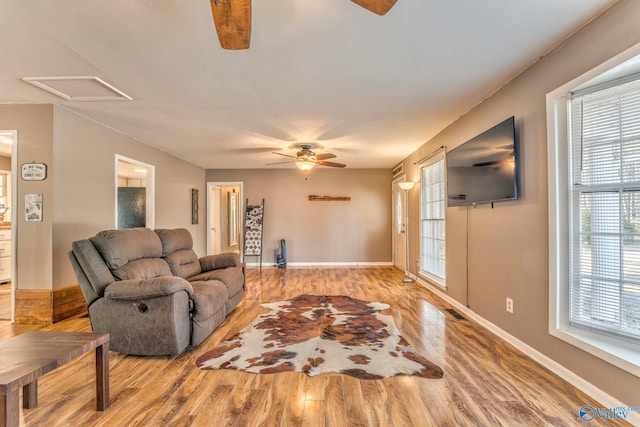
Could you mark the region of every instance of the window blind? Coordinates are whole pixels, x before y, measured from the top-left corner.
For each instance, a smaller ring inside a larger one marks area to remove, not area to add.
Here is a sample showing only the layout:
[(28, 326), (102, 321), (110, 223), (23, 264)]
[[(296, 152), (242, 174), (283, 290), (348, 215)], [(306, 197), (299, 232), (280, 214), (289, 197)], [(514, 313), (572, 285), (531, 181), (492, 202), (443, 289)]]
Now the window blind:
[(421, 271), (441, 280), (445, 280), (445, 171), (444, 154), (439, 154), (421, 168)]
[(626, 336), (635, 339), (640, 339), (640, 80), (574, 97), (571, 101), (571, 178), (570, 199), (571, 247), (570, 319), (572, 324)]

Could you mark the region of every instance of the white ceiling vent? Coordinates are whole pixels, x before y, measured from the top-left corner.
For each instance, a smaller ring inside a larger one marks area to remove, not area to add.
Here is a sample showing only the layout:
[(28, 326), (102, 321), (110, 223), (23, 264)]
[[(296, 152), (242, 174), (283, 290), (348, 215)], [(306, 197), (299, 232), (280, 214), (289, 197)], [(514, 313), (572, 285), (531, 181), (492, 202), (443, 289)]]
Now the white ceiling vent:
[(96, 76), (60, 76), (56, 77), (24, 77), (22, 80), (64, 99), (68, 101), (102, 101), (125, 100), (132, 100), (133, 98)]

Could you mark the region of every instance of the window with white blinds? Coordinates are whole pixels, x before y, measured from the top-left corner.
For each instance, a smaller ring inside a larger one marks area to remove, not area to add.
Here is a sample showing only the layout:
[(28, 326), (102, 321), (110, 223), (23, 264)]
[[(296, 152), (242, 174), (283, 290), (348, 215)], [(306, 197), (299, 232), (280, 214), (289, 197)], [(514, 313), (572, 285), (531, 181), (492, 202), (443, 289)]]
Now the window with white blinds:
[(431, 277), (440, 283), (444, 285), (445, 273), (445, 173), (444, 155), (437, 155), (421, 168), (421, 273)]
[(571, 101), (571, 170), (569, 196), (571, 233), (570, 244), (570, 320), (572, 324), (640, 339), (640, 80), (573, 97)]

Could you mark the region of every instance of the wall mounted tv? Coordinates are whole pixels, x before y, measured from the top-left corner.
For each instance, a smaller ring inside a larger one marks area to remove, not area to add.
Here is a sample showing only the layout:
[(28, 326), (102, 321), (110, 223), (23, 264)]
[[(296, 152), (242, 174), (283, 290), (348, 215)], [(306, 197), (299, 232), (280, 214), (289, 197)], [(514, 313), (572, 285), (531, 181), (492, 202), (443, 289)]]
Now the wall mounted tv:
[(449, 207), (518, 199), (518, 156), (515, 135), (515, 125), (513, 116), (459, 146), (447, 152), (447, 198)]

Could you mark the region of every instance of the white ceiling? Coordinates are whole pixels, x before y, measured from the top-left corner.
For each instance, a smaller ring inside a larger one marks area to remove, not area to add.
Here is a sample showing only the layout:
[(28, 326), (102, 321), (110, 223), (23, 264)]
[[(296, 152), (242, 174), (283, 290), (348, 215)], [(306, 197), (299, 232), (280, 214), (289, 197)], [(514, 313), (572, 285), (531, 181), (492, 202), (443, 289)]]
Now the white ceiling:
[[(352, 167), (390, 168), (614, 2), (609, 0), (401, 0), (382, 18), (347, 0), (261, 0), (253, 2), (253, 34), (249, 51), (225, 51), (219, 47), (208, 0), (0, 0), (0, 38), (3, 42), (0, 72), (0, 103), (58, 103), (157, 148), (205, 168), (264, 168), (266, 163), (284, 160), (270, 152), (295, 153), (287, 147), (296, 142), (316, 142), (338, 157), (334, 160)], [(20, 80), (25, 76), (97, 76), (128, 94), (134, 101), (69, 102)]]

